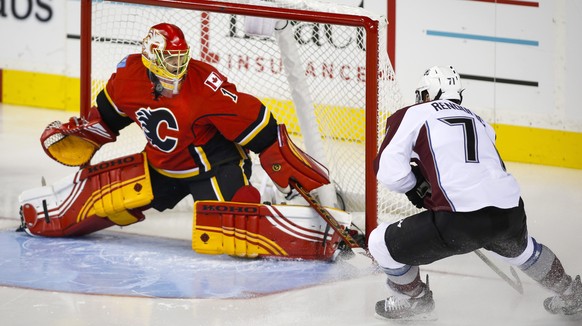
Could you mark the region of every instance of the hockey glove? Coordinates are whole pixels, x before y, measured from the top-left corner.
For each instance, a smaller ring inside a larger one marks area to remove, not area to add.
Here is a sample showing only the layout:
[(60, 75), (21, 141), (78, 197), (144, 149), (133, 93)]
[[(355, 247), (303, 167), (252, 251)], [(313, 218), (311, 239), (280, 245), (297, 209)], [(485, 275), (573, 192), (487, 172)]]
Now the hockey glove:
[(417, 179), (416, 185), (412, 189), (405, 193), (410, 202), (417, 208), (424, 208), (424, 198), (430, 191), (430, 186), (422, 174), (419, 167), (415, 165), (411, 165), (412, 171)]
[(40, 138), (43, 149), (48, 156), (60, 163), (70, 166), (79, 166), (89, 162), (93, 155), (103, 144), (116, 140), (116, 134), (109, 129), (102, 120), (96, 109), (92, 110), (88, 119), (73, 117), (67, 122), (54, 121), (47, 126)]
[(288, 180), (293, 179), (303, 186), (303, 188), (309, 191), (330, 183), (327, 169), (296, 146), (291, 140), (286, 130), (286, 126), (282, 124), (278, 126), (278, 140), (260, 153), (260, 161), (263, 168), (280, 191), (286, 194), (290, 194), (291, 188)]

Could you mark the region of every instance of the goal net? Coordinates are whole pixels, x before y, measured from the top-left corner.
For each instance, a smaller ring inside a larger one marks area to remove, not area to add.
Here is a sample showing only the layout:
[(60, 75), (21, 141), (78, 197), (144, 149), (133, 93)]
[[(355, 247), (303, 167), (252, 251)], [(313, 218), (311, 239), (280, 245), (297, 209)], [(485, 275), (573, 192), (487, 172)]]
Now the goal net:
[[(119, 63), (128, 53), (141, 53), (141, 42), (151, 26), (163, 22), (175, 24), (183, 30), (190, 46), (192, 57), (213, 65), (243, 92), (255, 95), (271, 110), (278, 122), (285, 124), (295, 143), (329, 169), (332, 184), (316, 193), (324, 205), (340, 207), (353, 214), (354, 221), (369, 233), (378, 221), (399, 218), (415, 211), (403, 195), (392, 193), (378, 186), (373, 170), (373, 160), (382, 137), (387, 116), (402, 106), (401, 96), (387, 52), (387, 22), (384, 16), (360, 8), (313, 1), (287, 0), (259, 1), (142, 0), (96, 1), (85, 0), (82, 4), (82, 88), (88, 88), (82, 99), (86, 111)], [(123, 130), (118, 142), (105, 145), (94, 158), (94, 162), (142, 150), (146, 140), (139, 128), (134, 124)], [(275, 194), (261, 171), (255, 171), (251, 180), (269, 202)]]

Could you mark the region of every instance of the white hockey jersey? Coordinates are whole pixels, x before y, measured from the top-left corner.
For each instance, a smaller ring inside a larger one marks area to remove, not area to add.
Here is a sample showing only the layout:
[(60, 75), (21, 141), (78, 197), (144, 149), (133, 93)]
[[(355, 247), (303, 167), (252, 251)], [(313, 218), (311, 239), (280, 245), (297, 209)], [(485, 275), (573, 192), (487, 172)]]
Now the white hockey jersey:
[(417, 182), (409, 163), (413, 161), (419, 165), (423, 175), (431, 186), (431, 195), (424, 198), (424, 206), (430, 210), (467, 212), (490, 206), (502, 208), (511, 208), (518, 205), (520, 194), (519, 186), (511, 174), (507, 173), (495, 146), (495, 133), (492, 127), (467, 108), (447, 100), (437, 100), (407, 107), (397, 111), (388, 118), (385, 137), (375, 161), (376, 178), (390, 190), (403, 193), (412, 189)]

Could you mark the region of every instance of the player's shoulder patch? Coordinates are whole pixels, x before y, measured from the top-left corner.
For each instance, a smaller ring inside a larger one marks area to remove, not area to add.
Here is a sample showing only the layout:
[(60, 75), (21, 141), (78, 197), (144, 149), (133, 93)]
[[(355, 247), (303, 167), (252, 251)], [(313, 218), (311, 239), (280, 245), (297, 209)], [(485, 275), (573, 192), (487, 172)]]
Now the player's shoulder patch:
[(215, 92), (218, 90), (224, 81), (221, 76), (220, 76), (215, 72), (214, 71), (209, 74), (204, 83), (204, 84), (210, 88)]
[(124, 57), (117, 65), (118, 70), (120, 68), (125, 68), (127, 63), (127, 60), (128, 56)]

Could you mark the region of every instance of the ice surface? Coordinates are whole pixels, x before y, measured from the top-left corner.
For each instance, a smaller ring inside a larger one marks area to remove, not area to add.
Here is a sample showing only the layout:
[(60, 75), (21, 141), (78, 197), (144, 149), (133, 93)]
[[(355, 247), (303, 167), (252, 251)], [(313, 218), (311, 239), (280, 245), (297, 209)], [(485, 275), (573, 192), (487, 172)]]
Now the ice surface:
[(15, 232), (9, 229), (0, 232), (0, 285), (44, 290), (93, 294), (170, 298), (224, 298), (233, 299), (250, 298), (328, 283), (353, 279), (370, 274), (376, 270), (370, 260), (369, 266), (355, 266), (342, 259), (334, 263), (315, 261), (235, 258), (225, 255), (201, 255), (192, 251), (190, 241), (175, 239), (106, 231), (79, 238), (50, 238), (32, 237), (22, 232)]
[[(386, 295), (383, 274), (368, 273), (365, 264), (349, 267), (340, 265), (324, 266), (317, 264), (276, 264), (271, 262), (239, 261), (229, 257), (195, 255), (189, 248), (191, 213), (148, 214), (146, 221), (121, 229), (113, 228), (88, 237), (74, 240), (55, 239), (54, 243), (28, 238), (12, 232), (18, 224), (18, 194), (26, 189), (39, 186), (41, 176), (45, 176), (48, 184), (74, 172), (73, 168), (58, 165), (43, 153), (38, 139), (42, 130), (50, 121), (67, 119), (73, 113), (51, 110), (42, 110), (0, 104), (0, 256), (1, 282), (8, 282), (7, 270), (22, 271), (21, 275), (11, 274), (12, 280), (23, 284), (0, 285), (0, 325), (228, 325), (399, 325), (373, 318), (374, 304)], [(504, 325), (511, 326), (582, 325), (582, 320), (570, 320), (546, 313), (541, 304), (549, 294), (518, 271), (526, 292), (521, 296), (493, 272), (474, 254), (448, 258), (420, 269), (422, 274), (428, 273), (436, 304), (437, 321), (418, 324), (440, 326)], [(557, 253), (569, 273), (582, 274), (582, 242), (579, 237), (582, 226), (580, 207), (582, 200), (582, 170), (565, 169), (507, 162), (507, 166), (520, 183), (528, 217), (530, 234)], [(217, 274), (197, 283), (197, 268), (209, 270)], [(132, 290), (131, 294), (113, 293), (113, 289)], [(44, 284), (44, 291), (31, 286), (32, 282)], [(55, 288), (57, 284), (70, 286), (70, 290)], [(506, 265), (496, 262), (505, 272), (509, 270)], [(302, 286), (292, 286), (293, 280), (302, 282)], [(215, 297), (197, 298), (200, 293)], [(247, 282), (256, 283), (252, 289)], [(354, 276), (345, 276), (355, 270)], [(159, 244), (164, 250), (155, 249)]]

